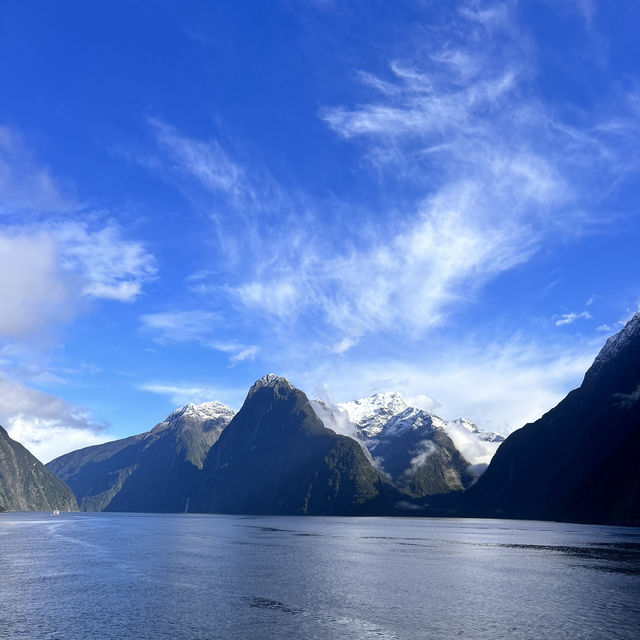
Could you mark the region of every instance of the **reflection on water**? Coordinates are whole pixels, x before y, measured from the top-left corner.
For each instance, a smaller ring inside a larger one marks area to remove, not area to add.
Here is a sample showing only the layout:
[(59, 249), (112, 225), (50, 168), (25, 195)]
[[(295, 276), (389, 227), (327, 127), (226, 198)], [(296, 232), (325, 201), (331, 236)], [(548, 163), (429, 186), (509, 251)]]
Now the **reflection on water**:
[(604, 563), (583, 564), (582, 566), (598, 570), (636, 574), (640, 574), (640, 543), (610, 542), (599, 542), (581, 546), (525, 544), (503, 543), (472, 543), (481, 546), (492, 546), (532, 551), (560, 553), (569, 556), (604, 561)]
[(506, 638), (640, 638), (640, 533), (639, 529), (495, 520), (351, 518), (297, 518), (127, 514), (65, 514), (52, 519), (41, 514), (1, 514), (0, 519), (0, 638), (14, 640), (147, 639), (278, 638), (323, 639)]

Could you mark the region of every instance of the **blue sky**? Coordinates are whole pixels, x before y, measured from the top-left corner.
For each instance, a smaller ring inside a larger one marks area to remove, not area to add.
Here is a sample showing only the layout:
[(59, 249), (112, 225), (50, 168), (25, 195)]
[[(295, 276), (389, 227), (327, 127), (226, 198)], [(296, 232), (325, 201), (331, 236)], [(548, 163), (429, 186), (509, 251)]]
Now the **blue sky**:
[(252, 381), (273, 370), (311, 394), (337, 402), (391, 389), (446, 418), (465, 416), (504, 434), (540, 416), (576, 385), (602, 344), (640, 304), (638, 273), (640, 114), (640, 22), (634, 1), (571, 0), (516, 2), (356, 2), (286, 0), (270, 2), (7, 2), (0, 23), (0, 293), (0, 423), (44, 460), (80, 446), (147, 430), (179, 404), (217, 399), (238, 409)]

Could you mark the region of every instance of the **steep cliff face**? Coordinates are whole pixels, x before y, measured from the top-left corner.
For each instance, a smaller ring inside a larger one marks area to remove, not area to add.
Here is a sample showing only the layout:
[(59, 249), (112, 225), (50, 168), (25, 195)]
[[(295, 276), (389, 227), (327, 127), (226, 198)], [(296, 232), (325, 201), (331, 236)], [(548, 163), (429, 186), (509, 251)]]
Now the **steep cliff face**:
[(77, 510), (76, 500), (70, 488), (43, 465), (21, 444), (11, 439), (5, 429), (0, 426), (0, 510), (29, 511), (48, 511), (54, 509), (68, 511)]
[(536, 422), (527, 425), (510, 435), (498, 450), (486, 472), (464, 498), (465, 513), (525, 518), (570, 520), (605, 523), (640, 524), (640, 466), (638, 462), (640, 439), (640, 312), (627, 323), (621, 332), (609, 339), (586, 374), (582, 385)]
[(74, 492), (82, 509), (90, 511), (184, 512), (187, 501), (194, 493), (198, 484), (199, 471), (210, 448), (234, 415), (232, 410), (217, 401), (197, 405), (189, 404), (175, 411), (148, 432), (127, 438), (75, 451), (60, 457), (48, 464), (49, 468), (68, 483)]
[(311, 407), (305, 394), (292, 386), (285, 379), (269, 374), (252, 386), (243, 406), (210, 451), (203, 467), (201, 490), (195, 509), (206, 512), (270, 514), (356, 514), (382, 511), (393, 500), (394, 490), (371, 464), (356, 441), (325, 428)]

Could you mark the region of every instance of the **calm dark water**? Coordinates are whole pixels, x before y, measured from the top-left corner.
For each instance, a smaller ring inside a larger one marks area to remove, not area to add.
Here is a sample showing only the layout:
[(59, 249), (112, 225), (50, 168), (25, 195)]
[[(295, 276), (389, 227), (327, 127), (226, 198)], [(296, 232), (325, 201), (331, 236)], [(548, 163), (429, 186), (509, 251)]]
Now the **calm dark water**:
[(0, 514), (0, 637), (12, 639), (131, 639), (194, 638), (304, 639), (525, 638), (640, 638), (640, 529), (492, 520), (303, 518), (116, 514)]

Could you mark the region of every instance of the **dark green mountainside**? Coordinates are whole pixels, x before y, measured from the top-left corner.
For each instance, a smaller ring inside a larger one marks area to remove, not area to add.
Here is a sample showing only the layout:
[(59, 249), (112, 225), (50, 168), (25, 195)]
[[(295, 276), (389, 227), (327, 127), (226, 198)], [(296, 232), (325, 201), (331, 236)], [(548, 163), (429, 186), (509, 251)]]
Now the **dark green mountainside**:
[(198, 485), (199, 471), (210, 448), (233, 416), (233, 411), (218, 402), (211, 402), (200, 405), (190, 404), (174, 412), (149, 432), (123, 439), (74, 451), (50, 462), (47, 466), (70, 486), (84, 511), (182, 512)]
[(525, 426), (510, 435), (500, 447), (483, 476), (463, 497), (463, 510), (465, 515), (563, 520), (609, 524), (640, 525), (640, 466), (637, 461), (640, 448), (640, 313), (637, 313), (617, 335), (609, 339), (586, 374), (582, 385), (536, 422)]
[(0, 426), (0, 511), (49, 511), (53, 509), (59, 509), (65, 511), (72, 511), (77, 510), (77, 504), (73, 494), (69, 487), (60, 480), (31, 454), (24, 446), (10, 438), (6, 430)]
[(267, 514), (302, 514), (311, 515), (379, 513), (389, 511), (397, 494), (388, 482), (373, 468), (359, 444), (349, 437), (339, 435), (324, 427), (303, 392), (293, 387), (284, 379), (270, 374), (254, 384), (250, 390), (244, 404), (209, 452), (203, 467), (200, 493), (193, 509), (203, 512)]

